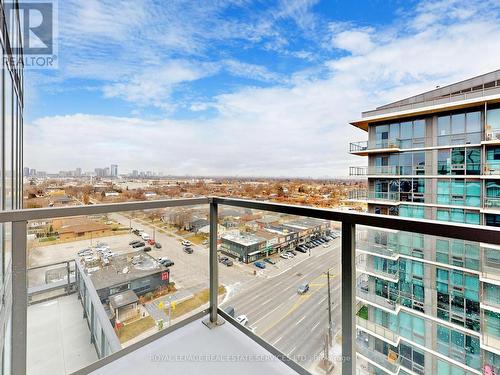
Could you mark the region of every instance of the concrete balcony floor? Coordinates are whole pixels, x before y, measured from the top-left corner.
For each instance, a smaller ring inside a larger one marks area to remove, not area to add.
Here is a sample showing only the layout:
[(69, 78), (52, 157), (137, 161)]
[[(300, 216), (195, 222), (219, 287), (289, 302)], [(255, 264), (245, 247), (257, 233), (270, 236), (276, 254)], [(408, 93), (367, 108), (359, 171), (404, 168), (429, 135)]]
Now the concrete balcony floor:
[(190, 323), (185, 326), (174, 331), (92, 372), (93, 375), (138, 374), (145, 374), (152, 375), (156, 374), (183, 375), (192, 374), (217, 375), (230, 373), (239, 375), (270, 374), (298, 374), (295, 371), (279, 360), (269, 352), (241, 332), (231, 324), (227, 322), (221, 326), (210, 330), (202, 322), (204, 318)]

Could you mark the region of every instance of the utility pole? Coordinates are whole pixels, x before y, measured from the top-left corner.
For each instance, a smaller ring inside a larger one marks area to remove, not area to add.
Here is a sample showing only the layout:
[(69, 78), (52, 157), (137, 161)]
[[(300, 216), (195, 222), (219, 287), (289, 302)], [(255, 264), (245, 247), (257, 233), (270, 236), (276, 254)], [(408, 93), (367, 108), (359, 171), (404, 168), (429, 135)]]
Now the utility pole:
[(331, 300), (331, 296), (330, 279), (330, 270), (328, 270), (327, 273), (327, 278), (328, 298), (328, 333), (330, 342), (330, 346), (332, 343), (333, 336), (332, 321)]

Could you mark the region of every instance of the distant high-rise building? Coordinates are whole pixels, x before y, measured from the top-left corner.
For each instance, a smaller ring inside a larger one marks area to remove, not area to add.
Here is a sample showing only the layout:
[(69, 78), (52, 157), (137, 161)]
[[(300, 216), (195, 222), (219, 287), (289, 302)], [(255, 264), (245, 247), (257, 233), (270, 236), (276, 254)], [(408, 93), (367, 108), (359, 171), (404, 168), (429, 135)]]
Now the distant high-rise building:
[(103, 176), (105, 177), (109, 177), (110, 175), (110, 169), (109, 167), (105, 167), (103, 170)]
[(111, 167), (111, 177), (117, 177), (118, 175), (118, 165), (114, 164), (112, 164)]
[(37, 173), (36, 169), (30, 169), (29, 172), (29, 176), (36, 176), (37, 174)]
[(133, 170), (132, 173), (132, 177), (136, 178), (140, 175), (139, 174), (138, 170)]
[(96, 177), (104, 177), (105, 170), (102, 168), (95, 168), (95, 173)]
[(29, 167), (24, 167), (23, 170), (23, 176), (25, 177), (29, 177), (30, 175), (30, 171)]
[(82, 173), (82, 169), (80, 168), (76, 168), (75, 171), (75, 176), (77, 177), (81, 177)]

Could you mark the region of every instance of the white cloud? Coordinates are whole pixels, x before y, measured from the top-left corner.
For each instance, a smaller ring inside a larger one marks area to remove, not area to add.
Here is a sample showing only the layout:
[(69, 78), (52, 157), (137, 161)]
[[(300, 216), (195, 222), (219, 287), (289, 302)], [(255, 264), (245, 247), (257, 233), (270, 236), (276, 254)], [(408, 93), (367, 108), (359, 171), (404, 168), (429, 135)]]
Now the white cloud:
[(352, 30), (348, 30), (337, 33), (332, 37), (332, 43), (334, 47), (345, 50), (353, 54), (361, 54), (366, 53), (372, 50), (376, 45), (372, 42), (371, 35), (372, 29), (354, 29)]
[[(190, 106), (193, 111), (216, 110), (217, 115), (208, 119), (184, 121), (166, 119), (151, 121), (135, 118), (98, 116), (89, 114), (44, 118), (25, 125), (26, 165), (39, 169), (56, 170), (81, 166), (87, 169), (117, 161), (125, 169), (154, 169), (175, 174), (200, 174), (302, 176), (346, 175), (348, 165), (363, 165), (366, 160), (348, 155), (348, 142), (366, 139), (366, 134), (347, 124), (360, 117), (360, 112), (391, 101), (499, 68), (500, 50), (496, 47), (500, 38), (500, 27), (498, 6), (485, 14), (476, 10), (484, 8), (480, 2), (468, 2), (467, 11), (456, 11), (455, 1), (441, 2), (438, 15), (433, 17), (429, 2), (423, 3), (414, 14), (405, 16), (404, 22), (384, 28), (365, 29), (355, 25), (346, 25), (332, 31), (332, 38), (337, 38), (337, 46), (351, 52), (344, 56), (326, 61), (314, 68), (295, 73), (285, 86), (278, 82), (274, 87), (263, 88), (249, 87), (221, 94), (204, 102), (198, 100)], [(170, 67), (175, 74), (142, 76), (138, 74), (108, 85), (108, 95), (139, 101), (146, 91), (149, 100), (169, 96), (171, 88), (210, 73), (211, 66), (199, 69), (186, 62)], [(225, 68), (270, 80), (274, 78), (265, 68), (226, 62)], [(58, 145), (47, 153), (47, 145)], [(223, 69), (220, 63), (216, 69)]]
[(163, 65), (149, 68), (129, 77), (125, 77), (120, 81), (108, 84), (104, 86), (103, 90), (105, 97), (118, 97), (130, 102), (140, 105), (153, 105), (157, 107), (169, 109), (171, 108), (170, 96), (173, 89), (180, 84), (197, 80), (213, 73), (217, 69), (211, 64), (203, 64), (195, 65), (186, 61), (173, 60)]

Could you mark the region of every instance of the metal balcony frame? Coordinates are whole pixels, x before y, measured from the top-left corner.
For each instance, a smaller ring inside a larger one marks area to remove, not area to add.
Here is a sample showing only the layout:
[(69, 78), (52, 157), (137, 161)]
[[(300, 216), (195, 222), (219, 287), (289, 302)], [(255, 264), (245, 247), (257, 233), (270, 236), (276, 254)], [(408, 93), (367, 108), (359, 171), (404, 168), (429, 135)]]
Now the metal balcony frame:
[[(209, 313), (210, 322), (216, 326), (221, 316), (233, 324), (235, 323), (228, 315), (218, 309), (218, 292), (217, 229), (218, 206), (222, 205), (268, 211), (340, 222), (342, 226), (341, 254), (342, 284), (342, 374), (354, 374), (356, 370), (355, 362), (356, 354), (356, 300), (355, 241), (356, 225), (404, 231), (500, 245), (500, 228), (488, 227), (476, 225), (465, 225), (428, 220), (403, 218), (386, 215), (370, 214), (336, 210), (239, 199), (212, 197), (121, 203), (57, 208), (4, 211), (0, 212), (0, 223), (12, 223), (12, 332), (12, 374), (26, 374), (27, 343), (27, 222), (30, 220), (142, 210), (209, 204), (211, 223), (209, 263), (210, 273), (210, 304), (208, 309), (94, 363), (74, 373), (80, 375), (87, 374)], [(300, 374), (309, 374), (306, 370), (271, 345), (247, 330), (239, 329)]]

